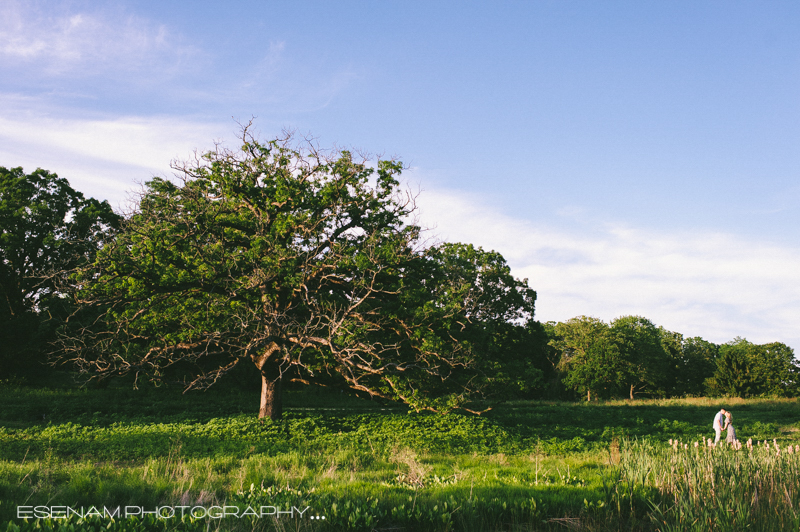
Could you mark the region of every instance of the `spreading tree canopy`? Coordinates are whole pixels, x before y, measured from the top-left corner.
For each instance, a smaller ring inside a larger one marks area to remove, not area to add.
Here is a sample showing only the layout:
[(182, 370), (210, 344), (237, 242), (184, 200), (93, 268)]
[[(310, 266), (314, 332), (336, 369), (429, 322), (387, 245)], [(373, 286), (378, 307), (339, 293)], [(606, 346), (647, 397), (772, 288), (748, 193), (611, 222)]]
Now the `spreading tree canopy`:
[(414, 197), (399, 189), (400, 162), (382, 159), (373, 168), (347, 151), (322, 152), (310, 143), (298, 143), (289, 135), (265, 143), (243, 131), (241, 150), (231, 151), (220, 146), (194, 161), (176, 166), (178, 180), (155, 179), (146, 184), (135, 211), (126, 219), (122, 231), (102, 250), (92, 267), (83, 271), (77, 296), (84, 308), (63, 340), (64, 354), (82, 371), (99, 378), (129, 373), (156, 379), (175, 374), (189, 375), (186, 388), (205, 388), (243, 362), (256, 365), (262, 380), (260, 417), (281, 415), (281, 384), (286, 381), (342, 386), (367, 394), (405, 402), (414, 408), (441, 410), (463, 405), (467, 398), (497, 381), (491, 365), (484, 362), (493, 340), (509, 333), (498, 322), (518, 323), (532, 317), (535, 294), (501, 267), (492, 274), (481, 274), (500, 264), (496, 257), (482, 264), (486, 252), (475, 250), (458, 273), (452, 269), (453, 248), (425, 249), (420, 240), (420, 227), (408, 222), (414, 211)]

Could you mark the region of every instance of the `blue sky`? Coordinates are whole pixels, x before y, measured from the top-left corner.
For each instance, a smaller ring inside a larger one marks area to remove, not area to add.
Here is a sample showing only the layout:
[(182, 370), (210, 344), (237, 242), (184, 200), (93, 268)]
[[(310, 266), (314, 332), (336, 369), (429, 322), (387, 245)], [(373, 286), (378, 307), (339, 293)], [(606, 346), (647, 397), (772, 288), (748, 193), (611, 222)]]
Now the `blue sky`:
[(129, 192), (154, 175), (169, 175), (169, 162), (222, 141), (234, 145), (238, 123), (252, 118), (264, 139), (288, 128), (315, 136), (321, 145), (351, 147), (404, 160), (409, 185), (420, 190), (421, 220), (442, 240), (465, 241), (500, 251), (538, 293), (537, 318), (558, 321), (585, 313), (608, 321), (620, 315), (640, 314), (672, 330), (722, 343), (740, 335), (756, 342), (781, 341), (800, 348), (800, 180), (800, 5), (795, 2), (365, 2), (34, 2), (6, 0), (0, 8), (0, 165), (52, 169), (87, 194), (124, 206)]

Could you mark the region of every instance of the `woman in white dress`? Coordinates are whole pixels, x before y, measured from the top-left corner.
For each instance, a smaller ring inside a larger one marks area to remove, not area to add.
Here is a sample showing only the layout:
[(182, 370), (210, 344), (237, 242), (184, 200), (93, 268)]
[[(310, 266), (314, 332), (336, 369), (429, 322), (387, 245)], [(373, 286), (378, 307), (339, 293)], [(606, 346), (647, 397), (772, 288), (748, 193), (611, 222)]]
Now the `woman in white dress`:
[(732, 444), (737, 441), (735, 428), (732, 423), (732, 415), (730, 412), (726, 412), (725, 417), (725, 428), (727, 432), (726, 441), (727, 443)]

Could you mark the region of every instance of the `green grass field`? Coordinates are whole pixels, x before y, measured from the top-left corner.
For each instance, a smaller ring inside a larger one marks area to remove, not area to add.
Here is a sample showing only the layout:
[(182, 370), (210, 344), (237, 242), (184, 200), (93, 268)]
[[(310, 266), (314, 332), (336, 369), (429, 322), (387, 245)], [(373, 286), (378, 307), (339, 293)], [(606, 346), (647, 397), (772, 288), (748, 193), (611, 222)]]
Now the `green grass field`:
[[(696, 399), (579, 404), (532, 402), (509, 403), (482, 415), (408, 413), (406, 409), (319, 389), (287, 390), (284, 420), (260, 422), (256, 417), (257, 390), (227, 387), (182, 395), (179, 389), (129, 389), (32, 388), (8, 383), (0, 386), (0, 530), (228, 530), (489, 531), (512, 530), (799, 530), (800, 504), (798, 454), (785, 452), (788, 445), (800, 444), (800, 406), (796, 400), (720, 400)], [(758, 443), (753, 450), (710, 449), (693, 443), (712, 436), (711, 419), (721, 405), (732, 411), (740, 440), (769, 440), (770, 448)], [(131, 507), (130, 515), (159, 508), (164, 516), (182, 506), (185, 517), (96, 517), (96, 510)], [(61, 519), (59, 507), (69, 507), (86, 516)]]

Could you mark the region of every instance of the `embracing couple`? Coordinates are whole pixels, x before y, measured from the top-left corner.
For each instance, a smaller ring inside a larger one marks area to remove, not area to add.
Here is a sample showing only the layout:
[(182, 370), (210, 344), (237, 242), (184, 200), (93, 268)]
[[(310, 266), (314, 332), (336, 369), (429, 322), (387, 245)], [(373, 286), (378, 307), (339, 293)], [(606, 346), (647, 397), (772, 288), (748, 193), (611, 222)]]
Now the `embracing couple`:
[(724, 409), (722, 409), (714, 416), (713, 426), (715, 433), (715, 444), (719, 442), (723, 431), (727, 431), (726, 438), (726, 443), (733, 443), (737, 441), (735, 429), (732, 423), (732, 414)]

